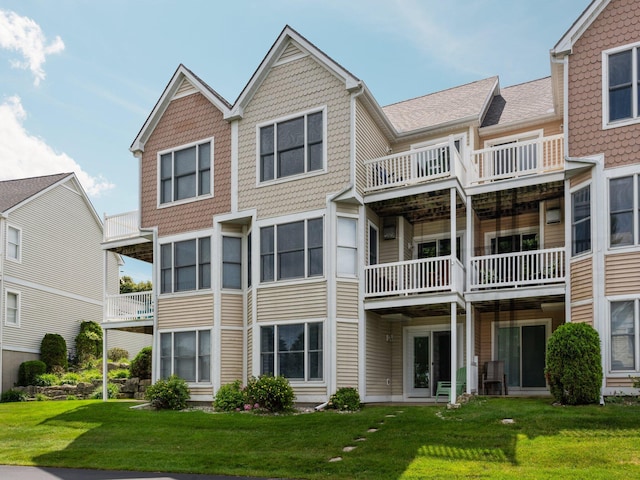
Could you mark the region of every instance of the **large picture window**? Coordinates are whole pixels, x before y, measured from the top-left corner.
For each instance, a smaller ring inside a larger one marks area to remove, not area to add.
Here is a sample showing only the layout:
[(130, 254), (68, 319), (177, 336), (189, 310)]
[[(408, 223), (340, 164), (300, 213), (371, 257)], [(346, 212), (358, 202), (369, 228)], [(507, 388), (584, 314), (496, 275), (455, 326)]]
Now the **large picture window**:
[(571, 197), (572, 205), (572, 255), (577, 255), (591, 250), (591, 209), (590, 186), (587, 186), (572, 193)]
[(211, 382), (211, 334), (209, 330), (194, 330), (175, 332), (161, 333), (160, 338), (160, 378), (167, 378), (172, 375), (176, 375), (188, 382)]
[(640, 112), (640, 99), (638, 86), (640, 82), (640, 64), (638, 60), (640, 53), (638, 45), (628, 48), (605, 52), (603, 56), (603, 62), (605, 74), (605, 83), (606, 97), (604, 102), (605, 108), (604, 114), (607, 123), (612, 124), (617, 122), (628, 123), (623, 121), (638, 119)]
[(323, 325), (321, 321), (311, 323), (304, 323), (264, 326), (260, 330), (260, 344), (261, 374), (278, 375), (297, 381), (323, 381)]
[(159, 184), (160, 195), (159, 204), (166, 204), (195, 198), (212, 194), (211, 180), (212, 176), (212, 150), (213, 141), (212, 140), (187, 147), (159, 154), (160, 172), (160, 179)]
[(259, 174), (260, 182), (267, 181), (324, 169), (324, 130), (323, 111), (318, 111), (283, 121), (264, 126), (259, 129)]
[(210, 236), (201, 238), (163, 244), (160, 246), (161, 288), (161, 293), (166, 293), (205, 289), (211, 288), (211, 249)]
[(323, 218), (317, 218), (282, 224), (274, 226), (262, 227), (260, 231), (260, 252), (261, 278), (262, 282), (319, 276), (323, 275)]

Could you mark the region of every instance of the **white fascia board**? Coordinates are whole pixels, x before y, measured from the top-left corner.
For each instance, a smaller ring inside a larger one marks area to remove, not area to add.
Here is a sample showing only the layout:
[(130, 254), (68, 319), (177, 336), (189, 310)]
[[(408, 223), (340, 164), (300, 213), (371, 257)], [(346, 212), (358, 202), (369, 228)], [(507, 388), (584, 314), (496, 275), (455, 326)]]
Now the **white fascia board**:
[(568, 53), (571, 53), (573, 46), (586, 30), (599, 15), (602, 11), (610, 2), (610, 0), (593, 0), (592, 2), (582, 13), (569, 29), (558, 42), (551, 51), (551, 56), (556, 56)]

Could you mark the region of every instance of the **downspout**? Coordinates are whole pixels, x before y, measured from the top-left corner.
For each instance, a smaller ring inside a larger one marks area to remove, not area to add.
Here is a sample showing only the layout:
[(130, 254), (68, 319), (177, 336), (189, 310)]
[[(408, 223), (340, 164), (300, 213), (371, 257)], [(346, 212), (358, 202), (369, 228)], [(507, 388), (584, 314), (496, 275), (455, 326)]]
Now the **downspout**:
[(2, 386), (3, 378), (3, 363), (2, 359), (3, 355), (3, 336), (4, 314), (4, 272), (4, 260), (5, 256), (3, 247), (5, 244), (4, 238), (6, 229), (6, 221), (7, 217), (4, 213), (0, 212), (0, 394), (3, 390)]

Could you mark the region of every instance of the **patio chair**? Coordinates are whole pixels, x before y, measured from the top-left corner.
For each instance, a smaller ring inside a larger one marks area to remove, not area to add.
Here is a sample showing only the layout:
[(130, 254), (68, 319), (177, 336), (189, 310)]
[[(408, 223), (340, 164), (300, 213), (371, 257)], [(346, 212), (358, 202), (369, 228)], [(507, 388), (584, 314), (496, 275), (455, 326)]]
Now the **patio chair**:
[[(462, 394), (465, 389), (466, 385), (466, 367), (462, 367), (457, 370), (456, 377), (456, 397)], [(444, 395), (448, 398), (451, 392), (451, 381), (438, 381), (437, 384), (435, 399), (437, 403), (439, 396)]]
[(500, 386), (500, 395), (508, 395), (506, 377), (504, 371), (504, 361), (490, 361), (485, 363), (484, 369), (485, 371), (482, 378), (482, 385), (484, 394), (487, 395), (487, 386)]

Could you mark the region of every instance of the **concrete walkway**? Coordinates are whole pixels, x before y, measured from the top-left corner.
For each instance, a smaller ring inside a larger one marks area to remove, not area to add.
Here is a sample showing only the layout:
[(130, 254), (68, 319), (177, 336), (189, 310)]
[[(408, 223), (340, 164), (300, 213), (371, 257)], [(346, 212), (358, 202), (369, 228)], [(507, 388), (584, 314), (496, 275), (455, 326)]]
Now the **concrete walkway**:
[(7, 466), (0, 465), (0, 479), (5, 480), (138, 480), (142, 479), (165, 480), (277, 480), (255, 477), (244, 477), (213, 475), (185, 474), (141, 472), (94, 470), (38, 467)]

